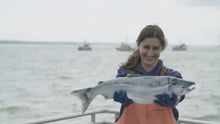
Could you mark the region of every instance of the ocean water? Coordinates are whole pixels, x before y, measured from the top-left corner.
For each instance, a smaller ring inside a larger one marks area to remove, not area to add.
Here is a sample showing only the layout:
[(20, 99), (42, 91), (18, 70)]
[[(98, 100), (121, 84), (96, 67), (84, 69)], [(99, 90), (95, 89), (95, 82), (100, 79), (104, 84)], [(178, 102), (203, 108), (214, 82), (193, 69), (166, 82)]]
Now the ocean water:
[[(70, 92), (77, 89), (85, 88), (94, 86), (100, 81), (115, 78), (120, 63), (124, 62), (131, 53), (132, 52), (120, 52), (114, 49), (120, 44), (91, 44), (93, 51), (77, 51), (78, 44), (0, 44), (0, 124), (21, 124), (49, 118), (72, 114), (77, 114), (81, 113), (81, 101), (77, 98), (70, 95)], [(189, 46), (187, 51), (182, 51), (178, 52), (172, 51), (170, 46), (162, 53), (160, 58), (163, 59), (164, 63), (167, 67), (180, 71), (185, 80), (191, 80), (196, 82), (196, 89), (186, 96), (185, 100), (178, 105), (177, 107), (180, 113), (180, 117), (210, 121), (220, 122), (220, 47), (214, 46)], [(119, 111), (121, 105), (111, 100), (105, 100), (102, 96), (98, 96), (91, 103), (87, 111), (88, 112), (106, 109)], [(90, 118), (89, 116), (57, 122), (58, 124), (69, 123), (73, 124), (90, 123)], [(110, 115), (98, 115), (96, 120), (99, 122), (105, 120), (114, 122), (114, 116)]]

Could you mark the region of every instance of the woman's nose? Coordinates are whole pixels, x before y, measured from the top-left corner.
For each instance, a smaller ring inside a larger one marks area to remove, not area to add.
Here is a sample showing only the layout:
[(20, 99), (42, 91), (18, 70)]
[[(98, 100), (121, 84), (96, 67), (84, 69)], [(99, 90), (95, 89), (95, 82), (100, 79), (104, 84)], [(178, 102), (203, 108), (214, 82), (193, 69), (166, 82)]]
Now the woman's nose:
[(152, 56), (153, 56), (153, 50), (151, 49), (149, 49), (147, 55)]

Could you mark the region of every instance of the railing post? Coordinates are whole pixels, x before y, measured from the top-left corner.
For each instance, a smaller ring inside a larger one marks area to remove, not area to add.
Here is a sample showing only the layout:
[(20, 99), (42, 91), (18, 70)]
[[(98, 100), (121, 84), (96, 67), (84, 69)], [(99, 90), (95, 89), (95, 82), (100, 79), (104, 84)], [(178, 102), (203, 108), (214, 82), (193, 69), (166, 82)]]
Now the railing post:
[(94, 124), (95, 124), (95, 118), (96, 114), (92, 113), (94, 114), (91, 114), (91, 122)]

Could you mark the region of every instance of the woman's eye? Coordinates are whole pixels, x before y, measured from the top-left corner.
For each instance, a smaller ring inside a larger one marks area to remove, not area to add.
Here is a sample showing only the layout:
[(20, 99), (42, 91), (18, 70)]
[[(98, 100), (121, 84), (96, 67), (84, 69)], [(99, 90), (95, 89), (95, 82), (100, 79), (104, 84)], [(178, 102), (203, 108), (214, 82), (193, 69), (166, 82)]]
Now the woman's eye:
[(150, 47), (148, 46), (143, 47), (146, 49), (150, 49)]
[(156, 50), (160, 49), (157, 47), (152, 48), (155, 50)]

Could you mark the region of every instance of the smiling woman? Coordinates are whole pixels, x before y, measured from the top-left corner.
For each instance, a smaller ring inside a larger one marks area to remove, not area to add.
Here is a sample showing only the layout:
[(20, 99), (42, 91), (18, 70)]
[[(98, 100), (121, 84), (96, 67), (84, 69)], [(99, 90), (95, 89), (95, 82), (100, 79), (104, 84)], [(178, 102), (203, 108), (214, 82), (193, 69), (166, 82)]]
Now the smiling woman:
[[(119, 67), (117, 77), (124, 77), (128, 74), (137, 74), (149, 76), (171, 76), (179, 78), (182, 78), (181, 74), (173, 69), (167, 68), (163, 65), (163, 61), (159, 59), (161, 53), (165, 48), (167, 43), (163, 32), (158, 25), (148, 25), (141, 31), (137, 39), (137, 49), (131, 54), (126, 62)], [(116, 119), (116, 124), (135, 124), (133, 123), (143, 124), (147, 123), (154, 124), (161, 124), (159, 123), (168, 124), (175, 124), (178, 119), (179, 115), (176, 106), (178, 103), (184, 99), (184, 95), (181, 95), (179, 99), (177, 96), (178, 90), (173, 92), (172, 95), (165, 93), (159, 94), (156, 96), (157, 100), (150, 104), (144, 105), (136, 103), (135, 100), (132, 102), (134, 98), (128, 98), (127, 91), (121, 90), (114, 93), (114, 101), (121, 103), (121, 107), (119, 116), (117, 120)], [(150, 92), (144, 95), (150, 95)], [(148, 88), (144, 90), (149, 90)], [(154, 111), (159, 110), (161, 111)], [(157, 84), (152, 84), (155, 85)]]

